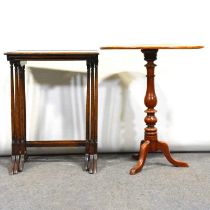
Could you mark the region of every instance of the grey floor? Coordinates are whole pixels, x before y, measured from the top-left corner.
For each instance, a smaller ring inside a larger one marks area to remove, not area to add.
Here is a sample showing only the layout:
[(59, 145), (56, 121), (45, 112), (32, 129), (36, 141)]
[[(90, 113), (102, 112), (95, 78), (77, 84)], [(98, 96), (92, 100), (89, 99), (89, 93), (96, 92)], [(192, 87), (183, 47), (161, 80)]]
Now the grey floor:
[(170, 165), (161, 154), (149, 154), (148, 158), (142, 172), (134, 176), (128, 174), (130, 168), (136, 162), (131, 159), (129, 154), (107, 155), (100, 155), (98, 163), (98, 174), (92, 175), (82, 171), (83, 162), (83, 155), (55, 156), (31, 156), (25, 165), (24, 172), (13, 176), (8, 175), (8, 167), (10, 159), (7, 157), (0, 157), (0, 209), (31, 210), (35, 209), (44, 210), (75, 210), (79, 209), (96, 210), (105, 210), (144, 209), (148, 210), (153, 209), (161, 210), (170, 209), (182, 209), (186, 210), (199, 209), (203, 210), (210, 209), (210, 154), (206, 153), (175, 153), (174, 156), (178, 159), (185, 160), (190, 164), (190, 168), (178, 168)]

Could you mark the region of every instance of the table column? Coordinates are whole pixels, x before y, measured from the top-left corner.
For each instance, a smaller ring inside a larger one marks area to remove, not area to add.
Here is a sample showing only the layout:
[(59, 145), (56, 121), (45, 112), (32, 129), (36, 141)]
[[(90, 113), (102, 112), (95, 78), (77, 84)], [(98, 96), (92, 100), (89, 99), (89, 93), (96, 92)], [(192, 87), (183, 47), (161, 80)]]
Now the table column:
[(145, 105), (147, 108), (145, 111), (147, 115), (146, 115), (145, 119), (144, 119), (147, 126), (145, 129), (144, 141), (141, 141), (137, 164), (130, 170), (130, 174), (133, 175), (140, 171), (143, 168), (148, 152), (155, 152), (159, 150), (161, 150), (162, 151), (169, 162), (176, 166), (184, 167), (188, 167), (187, 163), (183, 162), (173, 159), (170, 153), (167, 143), (160, 141), (158, 141), (157, 129), (155, 126), (157, 119), (155, 115), (156, 112), (155, 107), (157, 104), (157, 99), (155, 91), (155, 86), (154, 79), (155, 75), (154, 73), (156, 64), (153, 62), (157, 59), (157, 55), (158, 49), (143, 49), (141, 50), (144, 55), (144, 60), (147, 62), (145, 66), (147, 70), (147, 87), (146, 94), (144, 100)]

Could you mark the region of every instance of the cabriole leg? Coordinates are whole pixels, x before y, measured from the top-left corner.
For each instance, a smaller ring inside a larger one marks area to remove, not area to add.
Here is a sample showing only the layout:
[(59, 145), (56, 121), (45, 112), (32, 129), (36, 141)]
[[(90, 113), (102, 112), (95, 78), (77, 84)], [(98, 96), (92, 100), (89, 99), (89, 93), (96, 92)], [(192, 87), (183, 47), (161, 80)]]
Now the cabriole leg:
[(144, 140), (142, 142), (140, 146), (139, 156), (135, 156), (139, 159), (138, 160), (137, 164), (130, 170), (130, 174), (133, 175), (140, 171), (143, 168), (146, 157), (148, 152), (155, 152), (159, 150), (161, 150), (162, 151), (169, 162), (176, 166), (184, 167), (188, 167), (188, 164), (184, 162), (178, 161), (172, 158), (171, 154), (170, 153), (168, 145), (164, 142), (162, 142), (158, 141), (157, 128), (155, 127), (157, 120), (156, 116), (155, 115), (156, 112), (155, 107), (157, 104), (157, 99), (155, 91), (155, 86), (154, 79), (155, 75), (154, 73), (156, 64), (154, 62), (156, 59), (158, 50), (156, 49), (150, 49), (148, 50), (141, 50), (144, 55), (144, 60), (147, 62), (145, 66), (147, 70), (147, 87), (146, 94), (144, 100), (145, 106), (148, 108), (144, 111), (146, 112), (145, 122), (147, 126), (145, 130)]

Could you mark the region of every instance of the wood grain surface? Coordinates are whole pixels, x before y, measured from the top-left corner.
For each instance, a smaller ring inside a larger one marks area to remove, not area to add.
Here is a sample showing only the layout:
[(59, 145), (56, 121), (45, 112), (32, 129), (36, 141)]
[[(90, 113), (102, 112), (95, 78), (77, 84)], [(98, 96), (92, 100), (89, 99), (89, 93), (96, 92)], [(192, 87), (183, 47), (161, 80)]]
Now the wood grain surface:
[(148, 49), (146, 50), (153, 49), (200, 49), (204, 47), (205, 46), (199, 45), (141, 45), (125, 46), (116, 46), (112, 45), (114, 46), (104, 46), (99, 49), (106, 50), (115, 50), (132, 49), (142, 49), (140, 50)]

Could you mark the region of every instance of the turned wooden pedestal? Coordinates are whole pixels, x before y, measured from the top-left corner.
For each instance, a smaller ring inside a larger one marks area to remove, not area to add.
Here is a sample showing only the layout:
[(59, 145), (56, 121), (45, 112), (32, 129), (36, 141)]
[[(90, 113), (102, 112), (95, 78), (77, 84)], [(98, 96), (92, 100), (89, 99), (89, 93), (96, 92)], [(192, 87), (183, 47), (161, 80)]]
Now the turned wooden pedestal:
[[(81, 146), (85, 147), (85, 169), (90, 173), (96, 173), (97, 165), (97, 129), (98, 107), (98, 52), (94, 51), (16, 51), (14, 52), (9, 52), (5, 53), (10, 64), (11, 72), (11, 116), (12, 138), (12, 159), (11, 174), (15, 174), (22, 171), (24, 163), (27, 159), (27, 147), (81, 147)], [(87, 67), (87, 86), (86, 109), (86, 139), (82, 140), (68, 140), (40, 141), (42, 140), (34, 141), (27, 141), (26, 136), (26, 108), (25, 85), (25, 64), (21, 61), (76, 61), (86, 61)]]
[(140, 146), (139, 155), (133, 157), (138, 159), (137, 164), (130, 170), (130, 174), (133, 175), (140, 171), (143, 168), (148, 152), (157, 152), (158, 150), (162, 151), (168, 161), (175, 166), (184, 167), (188, 167), (188, 164), (184, 162), (176, 160), (171, 156), (167, 143), (158, 140), (157, 129), (155, 126), (157, 119), (155, 115), (156, 112), (155, 107), (157, 104), (157, 98), (155, 92), (155, 86), (154, 79), (155, 75), (154, 73), (156, 64), (154, 62), (157, 58), (157, 53), (159, 49), (198, 49), (204, 46), (109, 46), (107, 47), (103, 47), (100, 49), (107, 49), (111, 50), (116, 49), (118, 50), (123, 49), (139, 49), (144, 55), (144, 60), (147, 62), (145, 66), (147, 70), (147, 85), (146, 94), (144, 100), (145, 106), (148, 108), (144, 111), (146, 112), (145, 122), (147, 126), (145, 130), (144, 140), (142, 140)]

